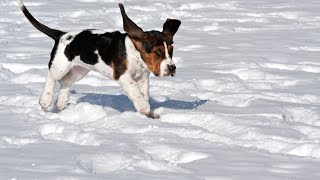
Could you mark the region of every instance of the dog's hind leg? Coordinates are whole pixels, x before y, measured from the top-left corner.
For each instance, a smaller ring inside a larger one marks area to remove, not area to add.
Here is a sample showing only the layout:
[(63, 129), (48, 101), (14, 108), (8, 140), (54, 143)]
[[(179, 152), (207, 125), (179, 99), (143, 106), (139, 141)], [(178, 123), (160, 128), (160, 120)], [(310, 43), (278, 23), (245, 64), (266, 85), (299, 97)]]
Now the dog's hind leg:
[(65, 76), (68, 72), (71, 66), (71, 62), (70, 62), (65, 58), (59, 58), (61, 59), (55, 58), (49, 66), (49, 70), (46, 78), (46, 82), (45, 87), (40, 98), (39, 103), (42, 108), (46, 110), (49, 108), (52, 102), (52, 100), (54, 96), (54, 89), (56, 82)]
[(73, 83), (80, 80), (86, 75), (87, 75), (90, 70), (87, 69), (80, 66), (75, 66), (70, 69), (70, 70), (60, 81), (59, 79), (60, 86), (60, 90), (58, 99), (57, 104), (58, 110), (62, 110), (63, 109), (67, 106), (70, 96), (69, 90)]
[(46, 82), (45, 87), (42, 93), (41, 97), (39, 101), (40, 106), (44, 109), (47, 110), (49, 107), (52, 101), (52, 99), (54, 95), (54, 89), (56, 82), (56, 81), (52, 76), (50, 71), (48, 71), (46, 79)]

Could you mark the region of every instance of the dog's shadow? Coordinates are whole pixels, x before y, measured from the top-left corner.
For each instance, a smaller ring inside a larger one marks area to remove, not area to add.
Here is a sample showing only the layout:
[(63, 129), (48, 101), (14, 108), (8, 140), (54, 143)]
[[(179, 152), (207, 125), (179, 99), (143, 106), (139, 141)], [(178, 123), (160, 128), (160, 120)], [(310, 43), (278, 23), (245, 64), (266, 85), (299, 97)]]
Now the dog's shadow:
[[(133, 105), (131, 101), (129, 100), (127, 96), (123, 95), (116, 95), (100, 94), (88, 93), (82, 97), (77, 100), (77, 104), (78, 103), (86, 102), (95, 105), (99, 105), (105, 107), (110, 107), (120, 112), (130, 111), (134, 111), (135, 110)], [(206, 103), (209, 100), (198, 100), (190, 102), (186, 101), (176, 100), (167, 100), (163, 102), (159, 102), (151, 98), (149, 102), (150, 102), (151, 108), (154, 109), (161, 107), (175, 109), (195, 109), (200, 106)]]

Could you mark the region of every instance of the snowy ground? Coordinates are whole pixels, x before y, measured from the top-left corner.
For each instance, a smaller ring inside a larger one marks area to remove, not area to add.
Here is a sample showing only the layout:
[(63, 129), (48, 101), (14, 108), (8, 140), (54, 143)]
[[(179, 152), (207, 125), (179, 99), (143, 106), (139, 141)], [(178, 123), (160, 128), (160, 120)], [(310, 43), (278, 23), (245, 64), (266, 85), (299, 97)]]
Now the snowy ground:
[[(131, 103), (115, 82), (107, 79), (96, 73), (91, 73), (73, 87), (71, 102), (68, 108), (59, 113), (44, 112), (37, 103), (44, 84), (47, 64), (53, 41), (33, 28), (20, 11), (15, 0), (1, 0), (0, 5), (0, 179), (168, 179), (177, 180), (282, 179), (320, 179), (320, 153), (320, 5), (320, 0), (214, 0), (179, 0), (171, 1), (149, 0), (129, 0), (123, 1), (130, 17), (145, 30), (161, 29), (163, 23), (169, 16), (182, 20), (182, 25), (175, 37), (174, 59), (178, 68), (176, 77), (161, 78), (151, 77), (151, 105), (161, 116), (160, 120), (149, 119), (135, 112)], [(35, 17), (48, 26), (66, 31), (93, 28), (105, 29), (109, 31), (122, 30), (122, 21), (117, 4), (119, 0), (25, 0), (26, 5)]]

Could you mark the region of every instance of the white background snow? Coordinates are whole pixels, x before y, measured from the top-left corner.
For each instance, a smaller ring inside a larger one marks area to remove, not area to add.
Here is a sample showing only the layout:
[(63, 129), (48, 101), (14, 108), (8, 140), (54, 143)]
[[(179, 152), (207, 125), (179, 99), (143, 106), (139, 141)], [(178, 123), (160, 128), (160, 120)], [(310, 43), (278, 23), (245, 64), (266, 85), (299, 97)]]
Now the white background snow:
[[(163, 23), (168, 17), (180, 19), (182, 24), (174, 39), (175, 43), (174, 57), (177, 67), (177, 76), (164, 78), (151, 77), (151, 105), (162, 117), (158, 120), (149, 119), (135, 112), (131, 102), (115, 82), (93, 72), (73, 86), (70, 104), (67, 109), (59, 113), (43, 111), (38, 104), (39, 96), (44, 86), (47, 65), (53, 41), (38, 31), (28, 22), (19, 9), (15, 0), (0, 0), (0, 179), (127, 179), (218, 180), (241, 179), (320, 179), (320, 28), (320, 0), (179, 0), (171, 1), (149, 0), (129, 0), (123, 1), (129, 16), (145, 30), (161, 29)], [(66, 31), (90, 28), (104, 29), (108, 31), (122, 30), (122, 22), (117, 0), (25, 0), (25, 4), (36, 18), (50, 27)]]

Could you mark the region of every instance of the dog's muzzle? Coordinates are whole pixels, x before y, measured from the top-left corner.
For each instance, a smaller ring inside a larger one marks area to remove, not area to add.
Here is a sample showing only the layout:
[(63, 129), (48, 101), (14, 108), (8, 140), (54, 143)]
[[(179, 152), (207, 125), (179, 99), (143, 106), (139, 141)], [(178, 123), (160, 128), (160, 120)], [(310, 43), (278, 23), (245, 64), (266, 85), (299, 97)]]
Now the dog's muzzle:
[(174, 76), (176, 72), (176, 66), (174, 65), (167, 65), (167, 66), (169, 73), (168, 75)]

